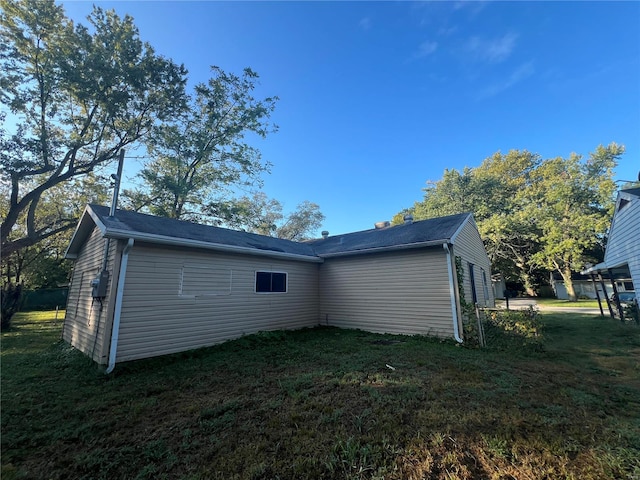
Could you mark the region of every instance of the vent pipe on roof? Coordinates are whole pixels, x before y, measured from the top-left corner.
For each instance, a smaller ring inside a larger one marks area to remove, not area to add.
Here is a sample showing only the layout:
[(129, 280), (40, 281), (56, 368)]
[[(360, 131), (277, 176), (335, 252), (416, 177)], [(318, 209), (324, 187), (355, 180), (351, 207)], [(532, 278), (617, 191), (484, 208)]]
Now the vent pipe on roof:
[(117, 172), (116, 174), (112, 174), (111, 177), (114, 181), (114, 190), (112, 198), (112, 203), (109, 215), (110, 217), (114, 217), (116, 211), (118, 199), (121, 180), (123, 167), (124, 158), (125, 150), (121, 148), (119, 156), (119, 160)]
[(413, 215), (411, 214), (406, 214), (403, 219), (405, 224), (412, 224), (413, 222)]
[(328, 238), (329, 234), (329, 233), (330, 232), (325, 230), (321, 232), (321, 234), (323, 238), (324, 239)]

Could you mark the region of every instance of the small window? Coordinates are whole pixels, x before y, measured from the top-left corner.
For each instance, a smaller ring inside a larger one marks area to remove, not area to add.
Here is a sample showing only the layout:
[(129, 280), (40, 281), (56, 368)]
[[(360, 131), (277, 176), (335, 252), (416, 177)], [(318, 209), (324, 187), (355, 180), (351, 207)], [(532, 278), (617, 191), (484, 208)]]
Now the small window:
[(287, 273), (281, 272), (273, 272), (257, 271), (256, 276), (255, 289), (256, 293), (287, 293)]

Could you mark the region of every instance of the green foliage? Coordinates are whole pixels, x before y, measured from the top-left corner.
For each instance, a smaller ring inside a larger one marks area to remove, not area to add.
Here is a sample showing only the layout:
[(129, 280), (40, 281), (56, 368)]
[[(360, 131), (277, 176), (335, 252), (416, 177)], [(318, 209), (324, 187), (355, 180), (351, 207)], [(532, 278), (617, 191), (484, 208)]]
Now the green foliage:
[(638, 325), (640, 325), (640, 309), (637, 302), (635, 301), (625, 305), (623, 312), (625, 319), (633, 321)]
[(262, 162), (259, 151), (245, 142), (245, 135), (253, 134), (264, 139), (268, 133), (276, 131), (277, 127), (269, 122), (269, 118), (275, 107), (277, 97), (268, 97), (262, 100), (255, 99), (253, 95), (259, 76), (247, 67), (241, 76), (224, 72), (220, 67), (212, 67), (212, 77), (206, 84), (202, 83), (195, 86), (195, 93), (189, 100), (188, 109), (171, 121), (156, 126), (146, 141), (147, 150), (152, 159), (146, 163), (139, 175), (142, 182), (141, 188), (126, 193), (134, 209), (147, 211), (155, 215), (204, 222), (211, 213), (205, 206), (218, 202), (227, 196), (230, 187), (246, 187), (261, 183), (260, 175), (269, 170), (270, 164)]
[[(131, 16), (120, 18), (113, 12), (96, 7), (88, 19), (90, 26), (75, 24), (65, 16), (63, 8), (52, 0), (1, 0), (0, 31), (0, 101), (12, 114), (11, 131), (0, 127), (2, 186), (8, 190), (3, 205), (2, 242), (3, 254), (11, 253), (73, 228), (77, 220), (77, 205), (69, 201), (52, 203), (50, 195), (55, 189), (72, 190), (73, 180), (83, 181), (89, 174), (112, 161), (119, 150), (137, 142), (149, 133), (154, 124), (173, 117), (184, 109), (185, 69), (156, 54), (151, 46), (141, 41)], [(24, 220), (25, 231), (19, 229)]]
[(489, 347), (504, 347), (505, 345), (512, 346), (519, 343), (523, 346), (531, 346), (538, 347), (543, 345), (542, 324), (538, 311), (533, 306), (527, 309), (521, 310), (488, 310), (484, 312), (485, 322), (485, 333)]
[(599, 243), (604, 243), (604, 236), (610, 223), (614, 205), (613, 195), (616, 188), (613, 176), (617, 160), (624, 152), (625, 148), (613, 143), (605, 147), (599, 146), (584, 163), (580, 156), (574, 154), (567, 159), (559, 158), (546, 160), (534, 171), (532, 187), (522, 192), (523, 210), (540, 231), (540, 248), (530, 259), (530, 263), (561, 273), (570, 300), (577, 300), (570, 274), (581, 270), (586, 262), (593, 259), (587, 258), (586, 253)]
[(313, 233), (320, 227), (325, 217), (317, 204), (307, 201), (303, 202), (292, 212), (287, 217), (283, 213), (283, 205), (275, 199), (271, 199), (261, 192), (257, 192), (251, 197), (247, 196), (209, 205), (206, 210), (219, 220), (215, 223), (223, 224), (229, 227), (254, 233), (297, 241), (305, 240), (312, 237)]
[(605, 234), (611, 219), (615, 187), (613, 171), (625, 148), (612, 142), (609, 146), (598, 146), (585, 162), (575, 154), (569, 158), (541, 159), (539, 155), (525, 151), (512, 150), (505, 155), (499, 152), (486, 159), (476, 168), (466, 168), (461, 172), (446, 169), (441, 180), (427, 182), (424, 199), (394, 217), (394, 222), (399, 223), (404, 213), (412, 213), (416, 220), (469, 211), (473, 213), (494, 269), (501, 272), (508, 281), (519, 281), (523, 283), (528, 294), (534, 295), (538, 285), (547, 279), (550, 269), (562, 274), (566, 284), (571, 289), (570, 272), (580, 271), (586, 261), (599, 261), (593, 255), (602, 255)]

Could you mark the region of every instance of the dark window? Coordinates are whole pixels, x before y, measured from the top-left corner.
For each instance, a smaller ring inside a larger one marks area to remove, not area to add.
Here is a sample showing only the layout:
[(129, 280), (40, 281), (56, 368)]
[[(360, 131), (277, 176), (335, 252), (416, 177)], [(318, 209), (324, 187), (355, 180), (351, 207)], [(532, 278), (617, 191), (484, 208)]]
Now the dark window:
[(472, 294), (473, 302), (474, 306), (478, 301), (476, 288), (475, 279), (474, 264), (468, 263), (469, 269), (470, 278)]
[(280, 272), (264, 272), (258, 271), (256, 274), (256, 278), (255, 291), (258, 293), (286, 293), (287, 289), (287, 274)]

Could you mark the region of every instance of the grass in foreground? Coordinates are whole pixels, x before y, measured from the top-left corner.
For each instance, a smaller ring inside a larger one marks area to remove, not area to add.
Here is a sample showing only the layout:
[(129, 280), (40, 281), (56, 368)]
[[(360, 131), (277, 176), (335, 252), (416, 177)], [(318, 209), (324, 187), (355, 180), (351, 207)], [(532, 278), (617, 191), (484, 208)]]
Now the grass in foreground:
[(509, 479), (640, 479), (640, 328), (597, 317), (571, 314), (542, 315), (545, 328), (543, 348), (468, 349), (434, 339), (374, 334), (328, 328), (258, 334), (208, 349), (117, 366), (113, 375), (105, 376), (95, 364), (59, 340), (61, 327), (51, 316), (30, 313), (16, 317), (14, 330), (2, 335), (2, 480), (14, 478), (115, 478), (258, 479), (262, 478)]

